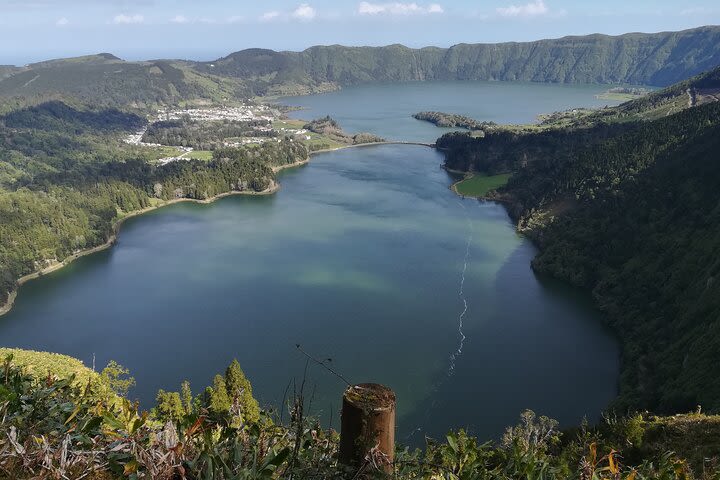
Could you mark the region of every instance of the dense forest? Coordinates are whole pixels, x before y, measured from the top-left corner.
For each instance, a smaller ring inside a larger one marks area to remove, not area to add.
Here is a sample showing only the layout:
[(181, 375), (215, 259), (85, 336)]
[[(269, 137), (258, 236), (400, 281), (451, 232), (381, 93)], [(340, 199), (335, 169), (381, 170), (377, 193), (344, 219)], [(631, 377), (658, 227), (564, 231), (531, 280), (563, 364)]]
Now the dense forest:
[(481, 444), (463, 431), (449, 432), (445, 439), (426, 439), (425, 451), (398, 447), (390, 474), (379, 469), (383, 459), (372, 453), (358, 465), (347, 466), (338, 462), (339, 432), (323, 426), (305, 412), (308, 396), (300, 384), (289, 395), (287, 404), (278, 412), (262, 410), (252, 395), (252, 386), (236, 360), (223, 373), (215, 376), (211, 385), (197, 393), (184, 381), (177, 392), (159, 390), (155, 406), (148, 412), (141, 412), (126, 396), (134, 381), (127, 370), (113, 361), (99, 374), (84, 367), (79, 361), (56, 354), (0, 349), (0, 430), (7, 434), (0, 436), (0, 477), (17, 479), (86, 478), (95, 480), (116, 478), (191, 479), (269, 479), (290, 478), (323, 479), (371, 478), (473, 480), (491, 479), (670, 480), (715, 479), (720, 472), (718, 462), (720, 418), (697, 413), (672, 417), (657, 417), (643, 415), (608, 417), (596, 427), (585, 425), (561, 432), (554, 420), (525, 411), (516, 426), (508, 427), (500, 441)]
[(303, 144), (286, 139), (251, 147), (217, 149), (211, 161), (188, 160), (159, 165), (150, 162), (149, 151), (124, 144), (121, 137), (147, 122), (143, 118), (114, 110), (77, 109), (56, 101), (17, 110), (0, 117), (0, 256), (0, 303), (4, 303), (20, 277), (63, 260), (76, 252), (105, 243), (112, 236), (115, 222), (126, 214), (167, 201), (182, 198), (204, 200), (229, 191), (261, 192), (275, 185), (273, 168), (307, 159), (308, 151)]
[[(713, 372), (720, 361), (720, 284), (716, 281), (720, 268), (715, 252), (720, 248), (719, 222), (720, 209), (720, 102), (690, 104), (686, 90), (713, 87), (711, 80), (720, 81), (717, 70), (694, 80), (608, 111), (590, 115), (575, 126), (554, 128), (550, 125), (520, 133), (511, 129), (491, 133), (480, 139), (464, 134), (448, 134), (437, 143), (447, 150), (447, 164), (450, 168), (494, 173), (513, 172), (512, 178), (492, 196), (506, 204), (519, 229), (534, 239), (541, 249), (533, 264), (537, 272), (555, 276), (592, 291), (594, 297), (624, 346), (619, 399), (613, 405), (620, 411), (645, 408), (658, 413), (683, 412), (700, 405), (710, 412), (720, 412), (720, 381)], [(676, 98), (682, 98), (685, 110), (648, 121), (645, 113)], [(634, 118), (627, 111), (639, 112)]]

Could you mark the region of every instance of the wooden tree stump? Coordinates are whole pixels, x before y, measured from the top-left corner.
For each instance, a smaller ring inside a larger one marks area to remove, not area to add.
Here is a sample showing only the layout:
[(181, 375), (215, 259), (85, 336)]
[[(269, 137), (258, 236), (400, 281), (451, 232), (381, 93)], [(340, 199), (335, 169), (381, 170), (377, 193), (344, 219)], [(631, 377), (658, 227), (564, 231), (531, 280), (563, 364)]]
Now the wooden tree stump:
[(392, 390), (382, 385), (369, 383), (348, 387), (344, 394), (343, 398), (339, 460), (346, 465), (361, 465), (366, 458), (371, 458), (374, 463), (387, 472), (391, 472), (394, 459), (396, 396)]

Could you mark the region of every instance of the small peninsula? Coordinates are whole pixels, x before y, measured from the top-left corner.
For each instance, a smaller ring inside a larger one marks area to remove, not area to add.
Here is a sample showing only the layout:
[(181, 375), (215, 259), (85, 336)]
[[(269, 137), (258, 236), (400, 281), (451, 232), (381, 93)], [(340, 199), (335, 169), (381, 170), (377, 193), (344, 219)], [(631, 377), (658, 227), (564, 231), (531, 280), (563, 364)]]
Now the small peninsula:
[[(323, 137), (333, 143), (333, 142), (343, 146), (357, 145), (375, 143), (382, 143), (386, 141), (385, 139), (376, 135), (369, 133), (360, 133), (352, 135), (345, 132), (341, 127), (336, 120), (329, 116), (316, 119), (304, 125), (303, 129)], [(317, 145), (310, 145), (311, 151), (317, 150)]]
[(422, 121), (426, 121), (442, 128), (464, 128), (469, 130), (484, 131), (498, 126), (495, 122), (482, 122), (466, 116), (455, 114), (433, 111), (425, 111), (414, 114), (413, 118)]

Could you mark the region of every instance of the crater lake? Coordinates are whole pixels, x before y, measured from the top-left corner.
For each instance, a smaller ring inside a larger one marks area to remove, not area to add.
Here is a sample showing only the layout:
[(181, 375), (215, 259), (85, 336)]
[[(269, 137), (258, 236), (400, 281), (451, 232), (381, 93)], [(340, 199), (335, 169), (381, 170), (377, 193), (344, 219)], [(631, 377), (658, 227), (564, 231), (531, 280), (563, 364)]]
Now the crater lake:
[[(113, 359), (130, 369), (138, 384), (130, 394), (150, 408), (158, 389), (177, 390), (186, 378), (198, 394), (235, 358), (239, 360), (261, 405), (280, 411), (294, 380), (300, 383), (306, 371), (306, 400), (325, 425), (339, 428), (339, 407), (344, 381), (308, 360), (295, 346), (328, 363), (351, 383), (378, 382), (394, 388), (398, 398), (398, 441), (418, 446), (424, 435), (442, 437), (449, 428), (465, 428), (482, 439), (498, 437), (526, 408), (557, 419), (565, 426), (596, 418), (616, 395), (619, 348), (585, 294), (534, 274), (529, 264), (536, 252), (530, 241), (518, 235), (502, 205), (458, 197), (449, 188), (454, 179), (441, 168), (442, 154), (426, 146), (380, 145), (318, 154), (308, 165), (279, 173), (280, 191), (271, 196), (232, 196), (208, 205), (180, 203), (126, 221), (114, 246), (22, 286), (12, 312), (0, 318), (0, 345), (64, 353), (101, 366)], [(281, 102), (307, 108), (291, 115), (309, 119), (330, 113), (350, 132), (369, 131), (395, 140), (432, 141), (444, 131), (409, 117), (421, 110), (438, 110), (501, 122), (525, 122), (558, 109), (606, 104), (593, 98), (606, 87), (474, 82), (352, 87), (332, 94), (285, 99)]]

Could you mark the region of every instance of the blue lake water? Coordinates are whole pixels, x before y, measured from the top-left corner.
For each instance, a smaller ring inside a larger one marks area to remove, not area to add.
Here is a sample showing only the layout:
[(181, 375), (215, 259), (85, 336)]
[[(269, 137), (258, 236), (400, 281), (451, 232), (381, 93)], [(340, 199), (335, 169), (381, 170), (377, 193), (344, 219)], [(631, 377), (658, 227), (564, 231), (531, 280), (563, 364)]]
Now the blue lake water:
[[(391, 386), (398, 395), (398, 439), (417, 445), (424, 435), (440, 437), (450, 428), (467, 428), (484, 440), (499, 436), (527, 407), (560, 420), (565, 426), (598, 416), (616, 394), (619, 349), (586, 296), (563, 285), (536, 277), (529, 266), (536, 249), (516, 232), (502, 205), (457, 198), (448, 188), (453, 179), (441, 168), (442, 154), (420, 146), (384, 145), (320, 154), (307, 166), (280, 173), (281, 191), (270, 197), (228, 197), (210, 205), (178, 204), (127, 221), (116, 246), (24, 286), (11, 313), (0, 318), (0, 345), (66, 353), (90, 363), (94, 354), (101, 365), (112, 359), (130, 368), (139, 385), (131, 393), (149, 407), (158, 389), (178, 389), (182, 380), (189, 379), (198, 394), (235, 357), (241, 363), (262, 405), (279, 409), (290, 381), (301, 378), (307, 361), (295, 345), (321, 359), (332, 358), (332, 367), (352, 382), (378, 382)], [(406, 118), (403, 112), (433, 109), (472, 114), (482, 106), (459, 109), (464, 93), (500, 85), (471, 83), (456, 85), (454, 97), (445, 84), (412, 85), (415, 105), (401, 95), (403, 88), (372, 86), (374, 105), (363, 104), (355, 118), (347, 106), (358, 101), (356, 89), (302, 99), (311, 112), (333, 114), (350, 130), (366, 130), (403, 140), (432, 140), (439, 133), (437, 128)], [(489, 120), (522, 122), (542, 112), (596, 103), (592, 93), (602, 88), (512, 84), (493, 103), (485, 102)], [(313, 412), (336, 425), (344, 382), (315, 365), (308, 368), (308, 390)]]

